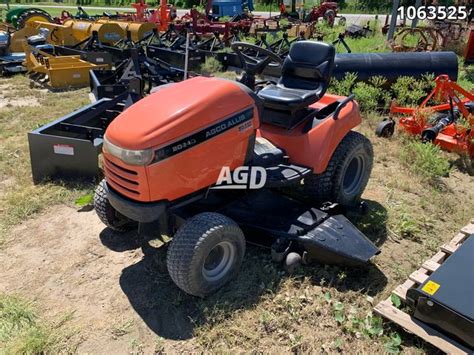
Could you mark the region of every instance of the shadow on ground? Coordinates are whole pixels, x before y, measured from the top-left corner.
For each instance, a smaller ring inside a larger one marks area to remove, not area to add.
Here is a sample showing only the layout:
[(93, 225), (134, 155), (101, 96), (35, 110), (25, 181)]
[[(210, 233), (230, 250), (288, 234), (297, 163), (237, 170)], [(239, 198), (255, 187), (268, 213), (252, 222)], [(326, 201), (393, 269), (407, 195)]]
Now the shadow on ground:
[(368, 207), (368, 213), (364, 215), (349, 213), (348, 217), (354, 225), (372, 241), (377, 247), (381, 247), (386, 241), (388, 232), (386, 224), (388, 219), (388, 216), (386, 208), (378, 202), (370, 200), (364, 200)]
[[(288, 276), (283, 271), (282, 267), (272, 262), (269, 251), (255, 246), (248, 246), (243, 266), (237, 278), (217, 292), (205, 299), (189, 296), (177, 288), (169, 276), (166, 267), (166, 245), (156, 248), (150, 246), (149, 239), (141, 240), (136, 237), (136, 231), (119, 237), (107, 228), (100, 235), (102, 243), (110, 249), (119, 252), (135, 249), (141, 247), (144, 255), (142, 260), (125, 268), (120, 278), (120, 286), (134, 309), (152, 331), (163, 338), (177, 340), (184, 340), (193, 337), (194, 329), (209, 322), (206, 318), (207, 310), (219, 311), (220, 319), (229, 318), (236, 310), (250, 308), (259, 302), (262, 296), (278, 292), (282, 283)], [(314, 264), (299, 269), (294, 278), (309, 279), (311, 283), (328, 287), (333, 287), (342, 292), (351, 290), (374, 296), (384, 289), (387, 280), (381, 271), (373, 264), (362, 267), (345, 267)], [(368, 201), (372, 210), (368, 215), (361, 217), (356, 221), (351, 218), (368, 236), (371, 240), (379, 246), (384, 242), (386, 212), (383, 207), (372, 201)]]

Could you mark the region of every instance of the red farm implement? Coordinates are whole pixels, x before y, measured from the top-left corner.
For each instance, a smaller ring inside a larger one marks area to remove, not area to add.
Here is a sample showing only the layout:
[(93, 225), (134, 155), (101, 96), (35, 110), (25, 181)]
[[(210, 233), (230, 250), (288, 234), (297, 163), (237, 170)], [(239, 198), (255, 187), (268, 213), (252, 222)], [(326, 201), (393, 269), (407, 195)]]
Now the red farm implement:
[[(435, 87), (419, 106), (415, 108), (398, 106), (393, 102), (390, 109), (390, 118), (383, 121), (377, 127), (376, 134), (381, 137), (389, 137), (393, 135), (395, 127), (395, 122), (393, 118), (397, 113), (403, 115), (399, 120), (399, 129), (411, 135), (419, 136), (425, 142), (432, 142), (445, 150), (474, 157), (474, 108), (474, 94), (465, 90), (456, 83), (450, 80), (447, 75), (440, 75), (435, 80)], [(435, 105), (429, 106), (433, 101)]]

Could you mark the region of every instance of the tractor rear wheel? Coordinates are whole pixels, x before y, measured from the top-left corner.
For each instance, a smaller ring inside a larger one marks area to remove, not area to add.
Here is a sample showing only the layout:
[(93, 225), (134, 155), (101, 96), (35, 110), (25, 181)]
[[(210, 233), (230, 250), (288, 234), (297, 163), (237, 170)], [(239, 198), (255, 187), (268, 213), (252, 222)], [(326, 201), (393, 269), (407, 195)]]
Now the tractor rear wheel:
[(219, 289), (237, 274), (242, 263), (245, 252), (245, 237), (237, 224), (226, 216), (216, 213), (205, 212), (194, 216), (178, 229), (170, 244), (167, 255), (167, 265), (169, 274), (177, 286), (189, 294), (202, 297)]
[(330, 27), (332, 27), (334, 26), (336, 14), (335, 14), (334, 10), (330, 9), (327, 9), (323, 15), (324, 18), (327, 22)]
[(308, 196), (314, 201), (318, 203), (322, 203), (328, 201), (339, 203), (345, 206), (354, 206), (359, 200), (368, 182), (372, 168), (373, 162), (373, 150), (371, 142), (364, 136), (358, 132), (350, 131), (339, 144), (329, 162), (326, 171), (320, 174), (314, 174), (304, 178), (304, 189)]
[(124, 216), (117, 212), (110, 203), (107, 196), (106, 182), (104, 178), (96, 188), (93, 202), (94, 208), (100, 220), (108, 227), (115, 231), (120, 232), (124, 232), (134, 227), (136, 223)]
[(25, 27), (26, 23), (34, 21), (49, 22), (51, 23), (54, 22), (53, 18), (45, 11), (44, 11), (40, 9), (31, 9), (29, 10), (24, 12), (18, 17), (17, 24), (17, 29), (21, 29)]

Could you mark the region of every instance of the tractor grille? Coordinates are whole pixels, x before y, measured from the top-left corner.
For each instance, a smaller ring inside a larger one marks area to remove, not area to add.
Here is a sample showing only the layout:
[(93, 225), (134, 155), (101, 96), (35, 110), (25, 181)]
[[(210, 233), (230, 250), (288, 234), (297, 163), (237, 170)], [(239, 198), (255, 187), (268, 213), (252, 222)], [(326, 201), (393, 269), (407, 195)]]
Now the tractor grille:
[(136, 171), (126, 168), (122, 167), (117, 164), (112, 162), (104, 157), (104, 167), (106, 174), (108, 183), (110, 183), (117, 191), (121, 191), (127, 193), (131, 193), (135, 195), (140, 195), (138, 174)]

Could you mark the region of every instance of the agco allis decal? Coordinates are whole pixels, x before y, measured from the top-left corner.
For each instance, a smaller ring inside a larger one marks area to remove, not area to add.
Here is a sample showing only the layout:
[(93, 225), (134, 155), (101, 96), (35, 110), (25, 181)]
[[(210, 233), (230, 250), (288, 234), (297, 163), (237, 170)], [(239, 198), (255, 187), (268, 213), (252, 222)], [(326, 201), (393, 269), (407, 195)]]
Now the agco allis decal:
[(162, 160), (177, 154), (206, 141), (235, 127), (241, 125), (238, 131), (244, 131), (252, 126), (251, 121), (253, 117), (253, 107), (230, 117), (220, 122), (195, 133), (189, 136), (162, 148), (156, 151), (154, 162)]

